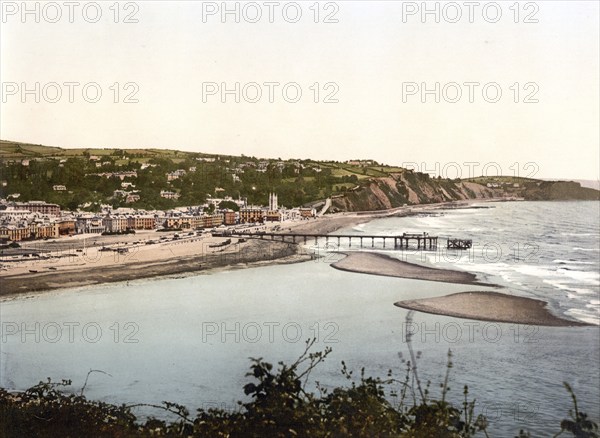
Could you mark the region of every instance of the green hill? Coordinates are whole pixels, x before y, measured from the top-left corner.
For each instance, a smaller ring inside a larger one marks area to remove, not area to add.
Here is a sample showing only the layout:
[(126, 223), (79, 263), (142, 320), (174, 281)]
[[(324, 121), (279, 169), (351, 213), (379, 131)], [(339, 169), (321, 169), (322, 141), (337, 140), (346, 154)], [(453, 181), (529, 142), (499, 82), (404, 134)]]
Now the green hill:
[[(540, 200), (599, 199), (599, 191), (582, 187), (577, 182), (549, 181), (504, 176), (496, 177), (481, 177), (464, 180), (433, 178), (428, 174), (380, 164), (372, 160), (332, 161), (263, 159), (255, 157), (208, 154), (165, 149), (105, 148), (72, 149), (0, 140), (0, 197), (21, 201), (40, 200), (59, 204), (66, 209), (86, 208), (97, 211), (101, 204), (148, 209), (167, 209), (179, 206), (202, 204), (211, 197), (246, 198), (249, 204), (264, 205), (270, 192), (278, 192), (280, 204), (287, 207), (313, 204), (332, 197), (332, 211), (357, 211), (386, 209), (405, 205), (500, 197), (508, 197)], [(176, 192), (178, 199), (164, 199), (160, 191)], [(168, 175), (178, 171), (175, 177)]]

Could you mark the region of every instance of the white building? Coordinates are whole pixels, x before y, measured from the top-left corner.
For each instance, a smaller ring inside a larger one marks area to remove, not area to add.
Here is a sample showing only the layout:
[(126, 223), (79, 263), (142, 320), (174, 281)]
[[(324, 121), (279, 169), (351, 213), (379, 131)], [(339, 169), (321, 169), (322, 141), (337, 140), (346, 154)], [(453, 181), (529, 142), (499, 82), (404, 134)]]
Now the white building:
[(170, 181), (178, 179), (186, 175), (186, 171), (183, 169), (179, 169), (173, 172), (167, 173), (167, 180)]
[(4, 210), (0, 210), (0, 221), (5, 222), (13, 222), (21, 220), (31, 216), (33, 218), (34, 214), (28, 210), (21, 209), (17, 209), (9, 207)]
[(106, 231), (113, 232), (122, 232), (126, 230), (128, 225), (128, 220), (126, 216), (108, 215), (101, 220)]
[(103, 219), (99, 216), (93, 215), (86, 215), (84, 216), (80, 216), (76, 218), (76, 228), (78, 234), (87, 233), (99, 234), (105, 231), (105, 227), (103, 223)]
[(162, 198), (169, 199), (177, 199), (181, 196), (178, 193), (170, 191), (161, 190), (160, 195)]

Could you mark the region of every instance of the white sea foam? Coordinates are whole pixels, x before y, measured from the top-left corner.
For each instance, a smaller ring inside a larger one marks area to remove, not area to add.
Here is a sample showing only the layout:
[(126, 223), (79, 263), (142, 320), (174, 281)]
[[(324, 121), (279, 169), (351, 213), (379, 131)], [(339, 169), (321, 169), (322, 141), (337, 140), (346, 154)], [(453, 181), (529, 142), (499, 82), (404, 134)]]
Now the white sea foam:
[(594, 285), (600, 285), (600, 273), (596, 272), (586, 271), (582, 271), (560, 268), (555, 272), (558, 274), (587, 284)]
[(533, 276), (540, 278), (546, 278), (554, 276), (556, 272), (555, 268), (548, 266), (524, 265), (514, 267), (516, 271), (522, 274)]
[(587, 323), (596, 325), (600, 325), (600, 315), (598, 311), (590, 311), (582, 309), (576, 309), (568, 309), (565, 313), (579, 320)]
[[(568, 291), (574, 292), (578, 295), (592, 295), (596, 293), (592, 290), (584, 288), (575, 287), (571, 285), (565, 284), (559, 281), (546, 279), (542, 281), (558, 289)], [(568, 294), (570, 298), (576, 297), (576, 295)]]
[(583, 265), (597, 265), (597, 263), (584, 261), (576, 260), (570, 260), (556, 259), (552, 261), (553, 263), (564, 264)]

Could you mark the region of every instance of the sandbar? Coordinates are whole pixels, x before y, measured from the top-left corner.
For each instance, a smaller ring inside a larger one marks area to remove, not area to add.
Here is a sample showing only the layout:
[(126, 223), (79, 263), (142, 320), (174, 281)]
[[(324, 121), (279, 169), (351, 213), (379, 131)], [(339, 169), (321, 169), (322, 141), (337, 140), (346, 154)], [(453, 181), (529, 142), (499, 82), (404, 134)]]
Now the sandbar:
[(514, 296), (496, 292), (476, 292), (457, 293), (440, 297), (412, 300), (399, 301), (394, 305), (407, 309), (433, 314), (486, 321), (519, 324), (560, 327), (571, 326), (586, 326), (590, 325), (583, 322), (567, 320), (553, 315), (547, 308), (547, 303), (536, 299)]

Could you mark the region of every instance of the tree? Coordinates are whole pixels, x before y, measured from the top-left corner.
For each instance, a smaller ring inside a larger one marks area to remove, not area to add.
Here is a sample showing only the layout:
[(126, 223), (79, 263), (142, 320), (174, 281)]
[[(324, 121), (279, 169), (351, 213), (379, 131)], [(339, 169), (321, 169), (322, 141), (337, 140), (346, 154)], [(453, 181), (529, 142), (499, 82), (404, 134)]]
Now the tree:
[(219, 209), (228, 209), (236, 211), (239, 211), (239, 207), (235, 202), (231, 201), (221, 201), (219, 205)]

